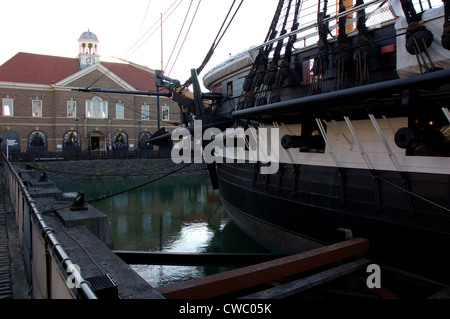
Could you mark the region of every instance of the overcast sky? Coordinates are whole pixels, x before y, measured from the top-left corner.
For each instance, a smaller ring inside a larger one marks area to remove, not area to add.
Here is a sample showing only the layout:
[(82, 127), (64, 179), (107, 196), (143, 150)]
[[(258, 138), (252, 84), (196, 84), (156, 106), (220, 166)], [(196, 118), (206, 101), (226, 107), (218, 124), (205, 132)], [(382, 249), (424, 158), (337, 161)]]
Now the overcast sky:
[[(85, 31), (89, 30), (96, 34), (99, 40), (99, 52), (101, 60), (120, 62), (111, 57), (118, 57), (156, 69), (161, 69), (161, 30), (156, 28), (160, 23), (161, 12), (163, 15), (163, 63), (166, 74), (172, 69), (170, 76), (184, 82), (190, 75), (190, 69), (196, 68), (200, 65), (214, 40), (231, 5), (234, 0), (82, 0), (72, 1), (50, 0), (0, 0), (1, 19), (0, 38), (1, 47), (0, 54), (0, 65), (19, 52), (23, 52), (76, 58), (78, 54), (78, 38)], [(263, 41), (270, 25), (278, 0), (244, 0), (241, 8), (217, 49), (215, 54), (200, 76), (200, 78), (212, 67), (228, 58), (229, 53), (235, 54)], [(200, 5), (197, 14), (179, 57), (173, 65), (199, 1)], [(191, 9), (175, 50), (174, 46), (190, 5)], [(175, 12), (169, 15), (176, 6)], [(237, 5), (241, 0), (236, 0)]]

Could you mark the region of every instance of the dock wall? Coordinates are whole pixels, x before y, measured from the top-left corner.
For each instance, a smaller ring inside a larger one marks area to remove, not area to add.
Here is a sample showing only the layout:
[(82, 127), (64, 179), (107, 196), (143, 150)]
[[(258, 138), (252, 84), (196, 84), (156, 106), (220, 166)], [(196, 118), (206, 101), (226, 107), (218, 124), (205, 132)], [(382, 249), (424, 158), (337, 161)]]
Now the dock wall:
[[(22, 241), (19, 243), (22, 250), (27, 276), (32, 286), (32, 297), (36, 299), (47, 298), (76, 299), (74, 298), (87, 299), (98, 299), (92, 288), (77, 269), (67, 253), (56, 236), (53, 229), (46, 222), (43, 216), (37, 206), (36, 202), (31, 196), (19, 175), (13, 168), (10, 162), (3, 158), (3, 176), (5, 177), (17, 228), (19, 237)], [(71, 287), (65, 283), (70, 276), (78, 278), (78, 284)]]
[(74, 197), (59, 190), (51, 181), (39, 179), (34, 170), (15, 169), (8, 160), (3, 157), (3, 175), (5, 179), (15, 220), (27, 280), (32, 288), (31, 299), (100, 299), (104, 298), (141, 299), (162, 299), (162, 295), (147, 283), (113, 252), (113, 243), (108, 219), (105, 215), (89, 205), (83, 210), (72, 210)]

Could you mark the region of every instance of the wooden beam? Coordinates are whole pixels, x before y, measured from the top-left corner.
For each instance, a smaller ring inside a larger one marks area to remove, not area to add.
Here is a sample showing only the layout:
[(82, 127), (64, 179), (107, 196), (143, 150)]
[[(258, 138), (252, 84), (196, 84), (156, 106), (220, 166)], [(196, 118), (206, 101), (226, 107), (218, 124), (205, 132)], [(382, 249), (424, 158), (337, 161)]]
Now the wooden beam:
[(193, 253), (171, 252), (159, 252), (137, 251), (131, 251), (115, 250), (114, 253), (125, 262), (129, 264), (168, 265), (201, 266), (246, 266), (268, 261), (278, 258), (285, 257), (285, 255), (272, 254), (268, 253)]
[(296, 294), (338, 278), (342, 277), (362, 268), (369, 263), (368, 259), (363, 258), (323, 271), (277, 287), (272, 288), (246, 296), (240, 299), (281, 299)]
[(185, 298), (194, 299), (202, 299), (215, 297), (265, 283), (270, 281), (289, 276), (313, 269), (328, 264), (353, 256), (369, 251), (369, 240), (361, 238), (356, 238), (350, 240), (289, 256), (262, 263), (225, 272), (184, 282), (171, 284), (156, 288), (156, 290), (169, 299), (181, 299)]

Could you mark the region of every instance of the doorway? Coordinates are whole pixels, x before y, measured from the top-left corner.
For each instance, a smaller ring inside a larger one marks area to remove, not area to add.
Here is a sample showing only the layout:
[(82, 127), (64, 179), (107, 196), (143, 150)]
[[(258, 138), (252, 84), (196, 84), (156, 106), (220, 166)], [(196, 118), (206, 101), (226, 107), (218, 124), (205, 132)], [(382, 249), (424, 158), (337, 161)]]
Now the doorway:
[(90, 150), (105, 150), (104, 147), (104, 136), (101, 132), (95, 131), (93, 132), (91, 132), (90, 141)]

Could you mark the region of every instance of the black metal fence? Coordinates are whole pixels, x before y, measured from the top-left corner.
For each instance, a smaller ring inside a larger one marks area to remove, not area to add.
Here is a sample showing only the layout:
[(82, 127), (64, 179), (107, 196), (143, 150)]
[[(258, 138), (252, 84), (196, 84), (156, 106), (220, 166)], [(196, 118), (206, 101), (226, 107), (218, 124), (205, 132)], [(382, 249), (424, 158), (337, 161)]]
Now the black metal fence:
[(35, 153), (31, 152), (15, 152), (9, 154), (9, 160), (12, 162), (27, 162), (50, 161), (66, 161), (89, 160), (94, 160), (134, 159), (168, 158), (171, 156), (171, 150), (152, 150), (144, 151), (136, 150), (134, 151), (92, 151), (70, 152), (39, 152)]

